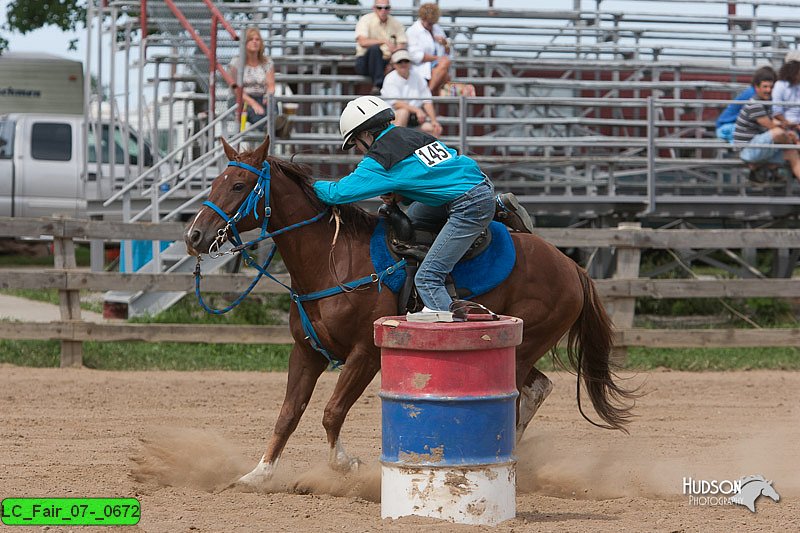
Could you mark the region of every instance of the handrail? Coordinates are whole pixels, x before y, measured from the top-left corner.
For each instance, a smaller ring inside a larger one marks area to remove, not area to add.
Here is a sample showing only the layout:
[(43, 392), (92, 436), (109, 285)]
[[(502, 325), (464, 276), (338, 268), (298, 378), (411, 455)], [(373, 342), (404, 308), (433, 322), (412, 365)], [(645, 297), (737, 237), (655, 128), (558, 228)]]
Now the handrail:
[[(199, 48), (213, 64), (214, 60), (212, 52), (198, 34), (183, 14), (179, 7), (175, 4), (174, 0), (164, 0), (164, 1)], [(232, 77), (221, 65), (217, 64), (216, 69), (221, 75), (225, 81), (230, 86), (235, 86), (235, 81)]]
[(228, 32), (231, 36), (234, 41), (238, 41), (239, 37), (237, 33), (227, 21), (217, 7), (209, 0), (203, 0), (206, 5), (212, 13), (222, 25)]
[(105, 208), (118, 199), (124, 194), (137, 186), (142, 180), (183, 150), (190, 146), (190, 144), (206, 133), (229, 115), (236, 110), (236, 106), (232, 106), (189, 138), (179, 147), (172, 151), (134, 180), (130, 182), (102, 203)]
[[(187, 184), (200, 172), (214, 164), (221, 154), (223, 147), (219, 145), (212, 148), (200, 157), (192, 162), (196, 167), (189, 174), (173, 187), (160, 196), (160, 199), (164, 199), (170, 196), (176, 191)], [(210, 192), (210, 187), (208, 187), (200, 192), (180, 206), (163, 217), (163, 220), (167, 220), (175, 216), (182, 209), (197, 202), (202, 197)], [(235, 143), (244, 138), (261, 124), (266, 121), (266, 117), (253, 125), (250, 129), (237, 133), (229, 138), (229, 142)], [(148, 213), (152, 211), (152, 203), (137, 214), (130, 218), (131, 223), (141, 220)], [(172, 178), (187, 170), (185, 167), (174, 172), (165, 178), (160, 183), (168, 182)], [(141, 197), (146, 197), (152, 193), (152, 187), (141, 192)]]

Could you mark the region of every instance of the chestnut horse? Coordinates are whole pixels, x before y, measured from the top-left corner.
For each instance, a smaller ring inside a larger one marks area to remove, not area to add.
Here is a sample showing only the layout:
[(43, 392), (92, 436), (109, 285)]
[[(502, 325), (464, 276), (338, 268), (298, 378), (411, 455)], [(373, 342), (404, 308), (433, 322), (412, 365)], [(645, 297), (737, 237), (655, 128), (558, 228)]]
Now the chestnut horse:
[[(267, 231), (275, 232), (293, 225), (300, 226), (273, 236), (290, 276), (292, 291), (301, 295), (320, 291), (374, 274), (370, 256), (370, 238), (378, 219), (355, 205), (338, 205), (341, 225), (333, 222), (330, 216), (318, 217), (327, 210), (311, 189), (308, 167), (268, 156), (268, 137), (257, 149), (240, 153), (221, 139), (230, 164), (213, 182), (208, 200), (186, 228), (185, 239), (189, 253), (198, 257), (232, 236), (231, 225), (240, 232), (256, 228), (268, 218)], [(473, 300), (498, 313), (519, 317), (524, 321), (523, 341), (516, 351), (516, 384), (520, 393), (517, 409), (517, 441), (553, 385), (534, 365), (567, 334), (568, 360), (577, 374), (578, 406), (580, 410), (581, 380), (597, 414), (605, 423), (594, 423), (581, 411), (584, 418), (601, 427), (624, 430), (632, 406), (623, 404), (636, 395), (614, 382), (609, 357), (612, 346), (612, 326), (587, 272), (551, 245), (533, 234), (511, 233), (516, 251), (516, 264), (505, 283)], [(387, 289), (379, 290), (375, 282), (365, 286), (302, 304), (322, 347), (344, 363), (334, 391), (325, 408), (322, 421), (330, 448), (329, 465), (346, 472), (360, 463), (346, 454), (339, 435), (348, 412), (380, 369), (380, 352), (373, 342), (373, 322), (380, 317), (397, 314), (397, 296)], [(288, 381), (284, 401), (267, 449), (257, 467), (237, 481), (242, 485), (257, 485), (271, 477), (281, 453), (307, 405), (320, 375), (330, 362), (309, 344), (297, 305), (291, 305), (290, 328), (295, 341), (288, 363)], [(269, 212), (262, 196), (251, 196), (262, 168), (269, 173), (268, 182), (262, 180), (255, 192), (265, 189)]]

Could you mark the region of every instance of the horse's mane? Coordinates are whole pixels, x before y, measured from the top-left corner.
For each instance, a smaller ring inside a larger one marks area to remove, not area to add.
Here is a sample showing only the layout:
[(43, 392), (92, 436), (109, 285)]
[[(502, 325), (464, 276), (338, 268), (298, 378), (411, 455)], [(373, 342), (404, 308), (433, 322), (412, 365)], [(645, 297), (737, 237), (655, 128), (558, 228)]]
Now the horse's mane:
[[(312, 204), (321, 211), (327, 207), (319, 199), (313, 189), (312, 169), (307, 165), (284, 160), (273, 156), (268, 156), (267, 160), (273, 168), (277, 167), (282, 173), (299, 185)], [(371, 234), (377, 223), (377, 216), (368, 212), (355, 204), (342, 204), (337, 206), (342, 222), (342, 229), (347, 233), (355, 234), (363, 231)]]

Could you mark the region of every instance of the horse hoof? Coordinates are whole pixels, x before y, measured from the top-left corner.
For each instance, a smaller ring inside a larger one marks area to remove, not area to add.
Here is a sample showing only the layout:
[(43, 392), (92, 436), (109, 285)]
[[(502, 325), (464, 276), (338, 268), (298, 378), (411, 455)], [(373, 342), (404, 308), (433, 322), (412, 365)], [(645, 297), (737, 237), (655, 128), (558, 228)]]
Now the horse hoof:
[(266, 463), (260, 462), (252, 471), (240, 477), (240, 478), (229, 485), (223, 490), (228, 490), (234, 488), (246, 491), (255, 491), (264, 486), (272, 479), (273, 473), (273, 466)]
[(333, 470), (345, 474), (354, 473), (358, 471), (364, 463), (360, 459), (356, 458), (352, 458), (343, 461), (337, 462), (331, 465)]

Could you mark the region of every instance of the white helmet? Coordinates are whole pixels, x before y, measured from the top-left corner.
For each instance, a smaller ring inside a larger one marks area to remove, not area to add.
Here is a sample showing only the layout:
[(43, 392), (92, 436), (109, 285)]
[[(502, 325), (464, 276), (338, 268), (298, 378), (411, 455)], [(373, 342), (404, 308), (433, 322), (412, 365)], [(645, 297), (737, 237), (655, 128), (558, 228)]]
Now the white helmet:
[(375, 96), (363, 96), (349, 102), (342, 113), (340, 120), (340, 132), (344, 141), (342, 147), (343, 150), (348, 149), (353, 146), (353, 138), (356, 134), (369, 129), (394, 120), (395, 115), (391, 107), (383, 100)]

